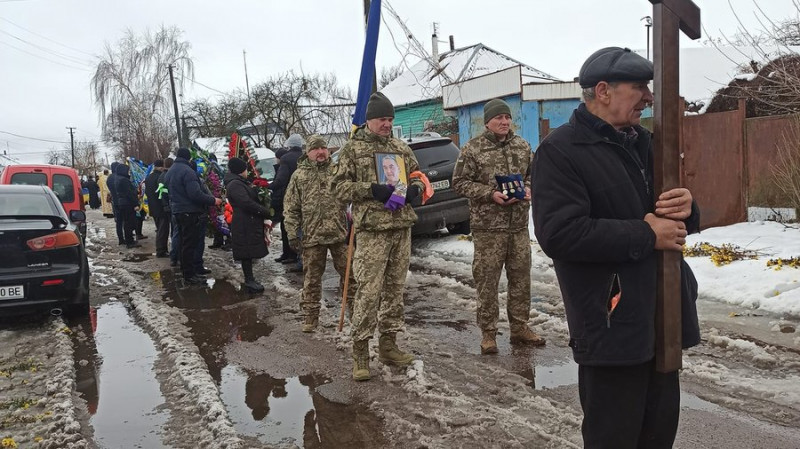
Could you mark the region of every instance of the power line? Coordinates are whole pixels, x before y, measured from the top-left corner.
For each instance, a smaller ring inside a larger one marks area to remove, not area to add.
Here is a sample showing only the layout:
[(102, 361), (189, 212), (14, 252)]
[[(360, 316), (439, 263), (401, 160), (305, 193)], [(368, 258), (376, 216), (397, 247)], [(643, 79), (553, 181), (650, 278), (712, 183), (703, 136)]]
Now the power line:
[(54, 43), (63, 47), (89, 56), (94, 58), (98, 56), (83, 51), (66, 45), (55, 40), (49, 38), (19, 25), (5, 18), (0, 17), (0, 19), (25, 31), (39, 37)]
[(72, 66), (56, 61), (50, 59), (27, 51), (14, 46), (6, 42), (0, 41), (0, 44), (4, 44), (12, 48), (22, 52), (30, 55), (47, 61), (53, 63), (66, 67), (78, 70), (91, 71), (91, 69)]
[[(71, 142), (68, 141), (61, 141), (45, 139), (38, 138), (27, 136), (17, 134), (5, 131), (0, 130), (0, 133), (11, 135), (20, 138), (38, 141), (53, 143), (67, 144)], [(86, 143), (90, 143), (99, 144), (103, 142), (95, 141), (86, 141)]]
[(87, 62), (42, 46), (35, 44), (10, 33), (4, 30), (0, 29), (0, 33), (6, 34), (12, 38), (17, 40), (25, 44), (29, 45), (54, 56), (59, 57), (71, 63), (84, 65), (91, 65)]

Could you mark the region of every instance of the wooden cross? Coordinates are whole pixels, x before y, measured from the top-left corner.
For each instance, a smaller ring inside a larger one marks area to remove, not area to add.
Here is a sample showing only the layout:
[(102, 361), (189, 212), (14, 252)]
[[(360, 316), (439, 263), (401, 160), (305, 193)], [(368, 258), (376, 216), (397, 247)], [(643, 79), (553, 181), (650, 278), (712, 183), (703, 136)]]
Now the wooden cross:
[[(653, 4), (654, 30), (654, 136), (655, 194), (680, 186), (680, 122), (684, 109), (680, 102), (679, 89), (679, 30), (694, 40), (701, 36), (699, 8), (690, 0), (648, 0)], [(663, 373), (675, 371), (682, 368), (681, 314), (681, 294), (680, 253), (673, 251), (658, 251), (658, 266), (656, 322), (656, 370)]]

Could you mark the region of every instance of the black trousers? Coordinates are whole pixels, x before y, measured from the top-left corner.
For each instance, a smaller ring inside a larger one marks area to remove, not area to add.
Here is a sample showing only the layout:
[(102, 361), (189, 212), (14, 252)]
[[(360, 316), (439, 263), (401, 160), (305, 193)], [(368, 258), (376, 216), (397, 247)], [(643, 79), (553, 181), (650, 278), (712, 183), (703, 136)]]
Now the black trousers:
[(156, 240), (155, 245), (157, 254), (163, 254), (168, 253), (168, 241), (171, 230), (171, 214), (164, 213), (154, 217), (153, 216), (156, 227)]
[(200, 231), (200, 213), (179, 213), (175, 215), (180, 235), (180, 248), (179, 255), (183, 277), (188, 280), (196, 274), (194, 263), (195, 256), (198, 244), (202, 244), (203, 236)]
[(112, 203), (112, 212), (114, 216), (115, 225), (116, 233), (118, 237), (118, 241), (120, 244), (125, 243), (124, 233), (123, 226), (123, 220), (121, 216), (121, 212), (118, 206)]
[(281, 220), (281, 226), (282, 250), (282, 254), (285, 258), (289, 258), (293, 259), (298, 257), (297, 253), (291, 249), (289, 244), (289, 240), (285, 225), (283, 220)]
[(137, 213), (136, 219), (136, 229), (135, 229), (137, 238), (138, 237), (143, 235), (142, 230), (143, 232), (143, 223), (145, 219), (144, 211), (141, 211)]
[(580, 400), (584, 413), (582, 428), (585, 449), (665, 449), (672, 448), (677, 431), (680, 406), (680, 392), (678, 371), (664, 374), (655, 372), (655, 362), (651, 361), (641, 365), (614, 367), (579, 366), (579, 388)]
[(118, 206), (114, 216), (116, 217), (119, 212), (119, 218), (116, 225), (123, 228), (124, 238), (124, 243), (129, 244), (129, 245), (135, 243), (134, 239), (134, 235), (137, 219), (133, 204), (129, 206)]

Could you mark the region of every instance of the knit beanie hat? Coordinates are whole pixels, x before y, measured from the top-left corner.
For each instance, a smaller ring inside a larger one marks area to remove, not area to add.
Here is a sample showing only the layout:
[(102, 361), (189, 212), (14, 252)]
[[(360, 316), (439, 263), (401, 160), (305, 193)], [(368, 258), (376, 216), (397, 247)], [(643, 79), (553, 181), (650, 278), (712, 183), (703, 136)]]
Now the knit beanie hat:
[(153, 162), (153, 166), (156, 167), (163, 167), (164, 165), (164, 163), (162, 159), (157, 159)]
[(303, 146), (303, 140), (302, 138), (299, 134), (295, 133), (291, 134), (285, 142), (285, 146), (288, 148), (302, 148)]
[(228, 160), (228, 168), (232, 174), (239, 174), (243, 172), (247, 169), (246, 163), (240, 158), (235, 157)]
[(366, 114), (366, 118), (367, 120), (386, 117), (394, 117), (395, 115), (394, 107), (389, 99), (381, 92), (375, 92), (370, 97), (367, 105)]
[(191, 155), (189, 149), (181, 147), (177, 151), (176, 156), (179, 158), (187, 159), (187, 160), (191, 158)]
[(484, 124), (488, 123), (491, 119), (498, 115), (502, 114), (506, 114), (511, 115), (510, 107), (503, 99), (496, 98), (487, 102), (484, 106)]
[(321, 148), (327, 148), (327, 143), (323, 137), (317, 134), (315, 134), (308, 137), (306, 145), (306, 152), (314, 149)]

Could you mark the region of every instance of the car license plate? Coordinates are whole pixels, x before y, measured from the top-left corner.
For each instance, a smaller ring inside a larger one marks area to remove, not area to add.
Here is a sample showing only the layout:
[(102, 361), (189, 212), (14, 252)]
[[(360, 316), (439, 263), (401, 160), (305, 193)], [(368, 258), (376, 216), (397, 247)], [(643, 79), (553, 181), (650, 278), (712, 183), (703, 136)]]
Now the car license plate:
[(434, 191), (446, 189), (450, 187), (450, 181), (448, 180), (443, 180), (439, 181), (433, 182), (430, 184)]
[(24, 298), (24, 289), (22, 285), (16, 286), (4, 286), (0, 287), (0, 300), (11, 299), (19, 299)]

